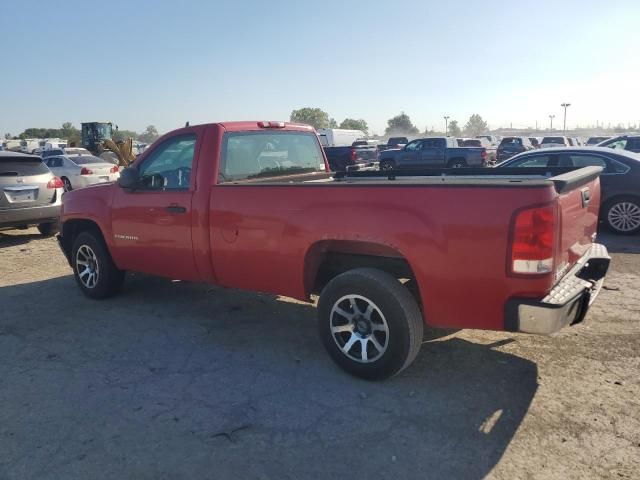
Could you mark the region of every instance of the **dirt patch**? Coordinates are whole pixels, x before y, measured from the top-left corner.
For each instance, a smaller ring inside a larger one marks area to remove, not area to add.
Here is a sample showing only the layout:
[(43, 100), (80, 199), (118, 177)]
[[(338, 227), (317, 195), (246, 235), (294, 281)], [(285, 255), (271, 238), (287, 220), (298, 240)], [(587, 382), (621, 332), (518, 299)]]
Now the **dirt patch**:
[(484, 478), (636, 478), (640, 469), (640, 238), (602, 236), (613, 252), (613, 265), (604, 290), (584, 323), (549, 337), (470, 331), (430, 336), (413, 366), (391, 381), (370, 384), (347, 376), (332, 364), (316, 336), (314, 307), (288, 299), (135, 275), (128, 277), (123, 296), (97, 303), (81, 296), (54, 239), (43, 239), (33, 229), (0, 233), (0, 478), (278, 478)]

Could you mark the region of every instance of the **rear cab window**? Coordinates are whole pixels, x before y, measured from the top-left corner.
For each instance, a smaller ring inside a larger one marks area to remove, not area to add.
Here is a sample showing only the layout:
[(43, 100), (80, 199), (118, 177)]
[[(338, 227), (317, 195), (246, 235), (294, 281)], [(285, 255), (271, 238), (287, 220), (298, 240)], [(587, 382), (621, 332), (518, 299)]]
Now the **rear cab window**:
[(223, 183), (282, 177), (290, 175), (309, 173), (325, 172), (325, 166), (324, 159), (318, 139), (314, 133), (298, 131), (250, 131), (246, 132), (228, 132), (224, 135), (218, 183)]

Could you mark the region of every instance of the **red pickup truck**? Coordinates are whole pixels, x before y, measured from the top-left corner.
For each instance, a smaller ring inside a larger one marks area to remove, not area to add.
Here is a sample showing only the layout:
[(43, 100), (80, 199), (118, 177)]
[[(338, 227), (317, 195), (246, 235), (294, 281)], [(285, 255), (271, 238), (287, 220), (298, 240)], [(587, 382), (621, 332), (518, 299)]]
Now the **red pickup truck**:
[(64, 193), (59, 241), (83, 293), (96, 300), (114, 295), (122, 286), (126, 270), (287, 296), (309, 302), (318, 293), (319, 333), (328, 353), (343, 369), (362, 378), (382, 379), (400, 372), (414, 360), (423, 341), (423, 325), (548, 334), (581, 321), (600, 289), (609, 264), (606, 248), (594, 242), (599, 210), (599, 168), (432, 169), (421, 171), (329, 173), (321, 145), (311, 127), (280, 122), (232, 122), (187, 127), (165, 134), (121, 174), (119, 181)]

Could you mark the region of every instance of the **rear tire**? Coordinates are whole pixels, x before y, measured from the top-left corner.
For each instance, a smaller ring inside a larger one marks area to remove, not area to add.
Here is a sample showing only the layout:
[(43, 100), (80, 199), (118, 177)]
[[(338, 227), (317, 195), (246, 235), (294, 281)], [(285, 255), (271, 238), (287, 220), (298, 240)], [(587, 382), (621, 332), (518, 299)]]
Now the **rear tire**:
[(450, 168), (463, 168), (467, 167), (467, 164), (465, 160), (461, 159), (453, 159), (448, 162), (447, 167)]
[(42, 236), (47, 237), (53, 235), (57, 230), (57, 224), (52, 222), (48, 223), (43, 223), (38, 225), (37, 228)]
[(115, 265), (101, 236), (93, 232), (86, 231), (79, 234), (73, 243), (71, 259), (76, 282), (85, 295), (93, 299), (104, 299), (119, 293), (123, 284), (126, 272), (118, 269)]
[(62, 177), (61, 179), (63, 183), (64, 191), (67, 192), (73, 190), (70, 180), (66, 177)]
[(618, 197), (608, 202), (603, 209), (603, 215), (606, 226), (613, 233), (624, 235), (632, 235), (640, 232), (640, 198), (631, 196)]
[(323, 290), (318, 303), (319, 333), (325, 348), (336, 364), (352, 375), (369, 380), (379, 380), (388, 378), (397, 374), (410, 365), (418, 354), (422, 342), (424, 325), (421, 313), (417, 303), (408, 289), (395, 278), (386, 272), (369, 268), (359, 268), (344, 273), (331, 280)]

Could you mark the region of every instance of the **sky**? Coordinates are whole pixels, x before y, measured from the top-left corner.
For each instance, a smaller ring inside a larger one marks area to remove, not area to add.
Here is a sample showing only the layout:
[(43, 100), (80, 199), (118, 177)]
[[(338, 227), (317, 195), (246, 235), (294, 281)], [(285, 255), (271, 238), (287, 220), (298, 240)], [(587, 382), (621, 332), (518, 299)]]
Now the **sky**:
[(640, 61), (639, 48), (640, 1), (544, 0), (524, 3), (513, 1), (391, 1), (202, 1), (110, 1), (104, 10), (98, 8), (101, 2), (67, 1), (0, 0), (0, 133), (18, 134), (28, 127), (58, 127), (64, 122), (111, 121), (122, 129), (142, 131), (152, 123), (162, 132), (190, 124), (237, 120), (288, 120), (293, 108), (320, 107), (339, 122), (346, 117), (366, 119), (373, 133), (383, 133), (387, 120), (404, 110), (418, 128), (444, 130), (444, 114), (464, 125), (471, 114), (478, 113), (493, 127), (547, 127), (551, 113), (560, 124), (563, 102), (571, 103), (567, 113), (567, 127), (601, 124), (640, 123)]

